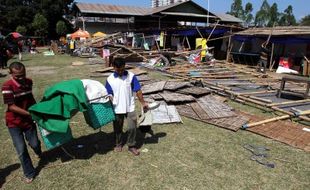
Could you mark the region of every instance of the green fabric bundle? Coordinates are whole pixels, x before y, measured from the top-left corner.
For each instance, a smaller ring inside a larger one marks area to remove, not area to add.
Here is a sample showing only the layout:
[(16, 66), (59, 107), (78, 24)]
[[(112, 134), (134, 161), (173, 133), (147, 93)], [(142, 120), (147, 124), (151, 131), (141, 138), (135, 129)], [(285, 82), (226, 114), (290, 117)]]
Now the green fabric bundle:
[(37, 123), (41, 127), (51, 132), (66, 133), (68, 129), (70, 119), (73, 115), (79, 111), (83, 112), (87, 110), (87, 99), (83, 85), (82, 80), (69, 80), (60, 82), (49, 88), (45, 91), (43, 99), (38, 103), (30, 107), (29, 111), (32, 117)]

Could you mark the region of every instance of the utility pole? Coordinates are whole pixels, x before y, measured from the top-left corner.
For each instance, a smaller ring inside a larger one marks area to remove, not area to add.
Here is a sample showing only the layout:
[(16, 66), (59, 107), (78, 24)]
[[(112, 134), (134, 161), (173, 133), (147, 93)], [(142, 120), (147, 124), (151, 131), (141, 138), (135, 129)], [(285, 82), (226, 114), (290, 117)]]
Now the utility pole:
[(209, 13), (210, 7), (209, 0), (207, 0), (208, 5), (208, 9), (207, 22), (207, 26), (209, 26)]

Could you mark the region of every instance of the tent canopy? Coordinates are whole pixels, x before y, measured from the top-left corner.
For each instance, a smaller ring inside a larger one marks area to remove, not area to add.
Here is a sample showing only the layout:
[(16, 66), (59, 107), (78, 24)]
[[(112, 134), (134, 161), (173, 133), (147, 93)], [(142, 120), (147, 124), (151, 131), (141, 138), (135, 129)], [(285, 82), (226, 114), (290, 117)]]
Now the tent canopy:
[(102, 37), (106, 36), (106, 34), (102, 32), (99, 31), (95, 33), (91, 36), (96, 37)]
[(71, 34), (71, 38), (73, 39), (80, 38), (89, 38), (90, 36), (88, 32), (86, 31), (84, 31), (80, 29), (75, 32)]

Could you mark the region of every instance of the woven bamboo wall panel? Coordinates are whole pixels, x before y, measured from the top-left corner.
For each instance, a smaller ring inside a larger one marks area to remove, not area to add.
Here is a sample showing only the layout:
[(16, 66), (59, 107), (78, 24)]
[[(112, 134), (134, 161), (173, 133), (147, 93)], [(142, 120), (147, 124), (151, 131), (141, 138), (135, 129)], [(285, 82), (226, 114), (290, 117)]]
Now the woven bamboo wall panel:
[(176, 93), (169, 92), (165, 91), (164, 93), (160, 93), (160, 94), (164, 99), (167, 103), (172, 103), (187, 102), (191, 102), (195, 101), (195, 98), (189, 95), (187, 95)]
[[(248, 130), (255, 133), (284, 143), (294, 147), (302, 149), (306, 151), (310, 152), (310, 132), (304, 131), (305, 126), (295, 123), (288, 121), (277, 121), (275, 122), (269, 123), (262, 125), (257, 126), (247, 129)], [(247, 114), (248, 118), (249, 116), (252, 123), (257, 121), (264, 120), (264, 118), (251, 115)]]
[(190, 87), (182, 89), (181, 89), (176, 92), (188, 95), (199, 96), (206, 95), (211, 93), (211, 90), (207, 89), (209, 88), (197, 87)]
[(174, 91), (176, 90), (190, 85), (190, 83), (188, 82), (170, 81), (169, 81), (167, 82), (166, 83), (164, 89), (165, 90), (169, 90)]
[(219, 101), (215, 98), (214, 97), (209, 95), (210, 96), (205, 96), (201, 98), (197, 99), (197, 101), (202, 108), (207, 114), (208, 115), (208, 119), (212, 119), (228, 117), (236, 116), (236, 114), (235, 113), (231, 107)]
[(162, 81), (158, 82), (155, 82), (154, 84), (154, 82), (150, 84), (148, 84), (144, 86), (142, 86), (142, 90), (143, 94), (148, 94), (158, 92), (163, 91), (166, 81)]
[(223, 128), (235, 131), (239, 130), (242, 126), (242, 125), (246, 123), (249, 119), (247, 116), (241, 115), (236, 116), (232, 117), (216, 119), (200, 119), (200, 118), (197, 113), (193, 110), (191, 105), (189, 104), (186, 104), (182, 105), (178, 105), (176, 106), (178, 111), (180, 114), (180, 115), (193, 119), (210, 124)]

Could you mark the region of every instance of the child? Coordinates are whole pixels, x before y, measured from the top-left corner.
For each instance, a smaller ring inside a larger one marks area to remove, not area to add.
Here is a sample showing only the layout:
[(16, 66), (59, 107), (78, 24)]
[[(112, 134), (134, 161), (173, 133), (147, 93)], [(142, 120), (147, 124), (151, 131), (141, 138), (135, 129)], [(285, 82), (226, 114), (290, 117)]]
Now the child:
[(41, 155), (41, 147), (40, 142), (38, 139), (36, 127), (27, 109), (34, 104), (35, 104), (35, 100), (32, 93), (32, 80), (27, 78), (26, 77), (26, 71), (25, 67), (22, 63), (18, 62), (12, 62), (9, 67), (9, 71), (11, 75), (11, 79), (5, 82), (2, 87), (2, 91), (4, 103), (8, 105), (5, 117), (6, 123), (13, 142), (15, 148), (19, 157), (23, 170), (25, 177), (25, 182), (30, 183), (32, 182), (36, 174), (35, 170), (28, 152), (26, 143), (24, 139), (26, 139), (31, 147), (39, 158)]

